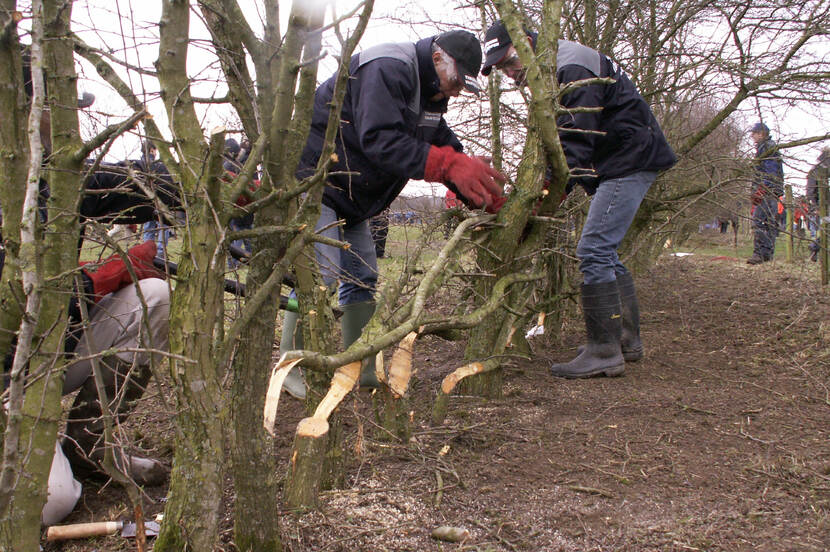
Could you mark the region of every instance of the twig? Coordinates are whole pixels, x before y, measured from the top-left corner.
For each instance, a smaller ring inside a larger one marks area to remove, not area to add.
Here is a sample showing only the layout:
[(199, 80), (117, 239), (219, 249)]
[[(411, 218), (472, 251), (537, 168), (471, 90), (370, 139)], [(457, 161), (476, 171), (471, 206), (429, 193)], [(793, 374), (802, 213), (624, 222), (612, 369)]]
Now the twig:
[(773, 445), (775, 441), (767, 441), (754, 437), (745, 431), (743, 427), (741, 427), (739, 431), (740, 435), (741, 435), (751, 440), (762, 444), (769, 445)]
[(567, 488), (576, 492), (599, 495), (609, 498), (615, 498), (614, 494), (608, 491), (602, 489), (582, 486), (578, 485), (568, 485)]
[(598, 472), (599, 473), (613, 477), (619, 482), (625, 484), (629, 484), (630, 480), (628, 477), (604, 470), (588, 464), (583, 463), (579, 465), (584, 467)]
[(493, 532), (492, 530), (475, 520), (468, 518), (468, 521), (478, 527), (488, 532), (488, 534), (494, 537), (503, 544), (510, 548), (512, 550), (517, 550), (516, 546), (512, 543), (498, 534), (502, 526), (501, 524), (498, 531)]

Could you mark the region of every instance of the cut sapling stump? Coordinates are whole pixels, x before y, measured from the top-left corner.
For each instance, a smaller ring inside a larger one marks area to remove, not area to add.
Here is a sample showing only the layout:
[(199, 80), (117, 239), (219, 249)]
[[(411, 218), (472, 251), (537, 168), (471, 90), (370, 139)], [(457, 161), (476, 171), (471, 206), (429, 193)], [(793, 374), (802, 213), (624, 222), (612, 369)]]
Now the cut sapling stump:
[(418, 333), (413, 331), (408, 334), (398, 345), (391, 358), (388, 373), (387, 385), (383, 391), (383, 408), (382, 425), (387, 431), (401, 439), (404, 443), (408, 442), (412, 432), (412, 421), (410, 417), (410, 410), (408, 405), (407, 394), (413, 372), (412, 365), (414, 346)]
[(414, 342), (417, 337), (417, 332), (411, 332), (400, 342), (393, 355), (390, 364), (389, 371), (388, 386), (394, 395), (398, 398), (402, 397), (406, 394), (412, 374), (412, 361), (414, 346)]
[(326, 448), (329, 425), (327, 420), (311, 417), (300, 421), (297, 428), (290, 462), (288, 478), (285, 485), (284, 500), (286, 508), (300, 511), (316, 508)]
[(329, 427), (328, 418), (348, 393), (354, 389), (360, 375), (361, 362), (357, 361), (338, 368), (333, 375), (329, 391), (319, 404), (312, 417), (301, 420), (297, 428), (290, 462), (289, 475), (285, 485), (284, 499), (287, 508), (301, 510), (316, 508), (326, 451)]

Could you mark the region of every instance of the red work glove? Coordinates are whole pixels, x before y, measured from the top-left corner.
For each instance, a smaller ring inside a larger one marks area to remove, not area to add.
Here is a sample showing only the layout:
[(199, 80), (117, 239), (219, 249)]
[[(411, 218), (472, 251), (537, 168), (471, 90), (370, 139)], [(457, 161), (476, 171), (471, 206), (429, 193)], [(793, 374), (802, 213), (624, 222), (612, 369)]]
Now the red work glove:
[(751, 205), (759, 205), (763, 201), (764, 197), (764, 190), (760, 187), (752, 192), (751, 197)]
[(486, 212), (492, 214), (497, 214), (501, 209), (506, 202), (508, 197), (502, 196), (492, 198), (492, 203), (485, 208)]
[[(93, 299), (96, 303), (106, 295), (121, 289), (132, 283), (132, 278), (124, 262), (118, 255), (114, 254), (103, 261), (96, 271), (92, 272), (85, 269), (83, 271), (92, 282), (94, 295)], [(131, 248), (126, 252), (138, 280), (149, 278), (164, 278), (164, 274), (153, 267), (153, 259), (156, 255), (157, 247), (155, 241), (150, 240)], [(84, 266), (92, 263), (80, 263)]]
[(507, 180), (502, 174), (480, 160), (455, 151), (451, 146), (431, 146), (424, 171), (424, 180), (432, 182), (453, 183), (462, 195), (474, 205), (478, 207), (489, 205), (494, 198), (501, 197), (503, 193), (502, 184)]
[[(234, 201), (235, 204), (240, 207), (244, 207), (253, 201), (254, 194), (260, 186), (260, 180), (252, 180), (248, 186), (248, 191), (243, 191)], [(226, 169), (225, 171), (224, 180), (230, 183), (237, 177), (237, 173)]]

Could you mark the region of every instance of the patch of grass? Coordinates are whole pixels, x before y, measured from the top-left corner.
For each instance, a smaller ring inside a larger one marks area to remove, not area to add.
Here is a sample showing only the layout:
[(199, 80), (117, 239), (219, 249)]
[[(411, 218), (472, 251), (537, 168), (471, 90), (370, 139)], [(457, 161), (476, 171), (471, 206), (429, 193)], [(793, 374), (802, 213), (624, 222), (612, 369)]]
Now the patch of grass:
[[(731, 231), (724, 234), (711, 230), (707, 230), (692, 235), (683, 245), (674, 249), (674, 251), (690, 252), (705, 256), (720, 256), (733, 257), (743, 260), (747, 259), (753, 254), (753, 235), (749, 230), (739, 232), (737, 247), (733, 244), (733, 235)], [(809, 259), (810, 253), (808, 246), (811, 240), (809, 233), (802, 237), (796, 234), (793, 237), (793, 248), (792, 263), (798, 264), (817, 269), (817, 263), (812, 263)], [(777, 262), (786, 262), (786, 252), (789, 235), (780, 233), (776, 241), (775, 256)]]

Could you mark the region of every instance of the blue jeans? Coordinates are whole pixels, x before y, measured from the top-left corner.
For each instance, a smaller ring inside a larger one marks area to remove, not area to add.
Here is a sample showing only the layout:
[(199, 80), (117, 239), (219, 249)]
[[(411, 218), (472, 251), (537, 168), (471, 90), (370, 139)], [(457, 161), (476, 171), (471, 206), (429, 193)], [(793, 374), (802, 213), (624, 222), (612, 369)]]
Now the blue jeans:
[[(163, 226), (157, 221), (147, 221), (143, 227), (143, 240), (146, 241), (151, 240), (156, 242), (157, 246), (157, 256), (161, 258), (165, 257), (166, 248), (169, 240), (173, 232), (169, 227)], [(159, 234), (161, 235), (161, 239), (159, 240)]]
[(770, 259), (774, 256), (775, 244), (779, 229), (778, 222), (778, 199), (772, 195), (768, 195), (754, 208), (752, 221), (754, 232), (754, 253), (765, 259)]
[[(351, 226), (338, 226), (329, 228), (320, 233), (324, 236), (347, 242), (352, 245), (347, 251), (325, 244), (315, 243), (315, 253), (325, 284), (329, 287), (339, 280), (338, 292), (340, 305), (359, 303), (373, 300), (378, 278), (377, 257), (368, 221), (364, 221)], [(317, 231), (339, 220), (336, 211), (322, 204), (320, 217), (316, 226)]]
[(628, 271), (618, 258), (617, 250), (633, 220), (636, 213), (646, 193), (656, 178), (657, 173), (652, 171), (643, 171), (628, 176), (601, 181), (592, 199), (576, 252), (579, 259), (584, 284), (597, 284), (615, 281), (617, 273), (623, 274)]

